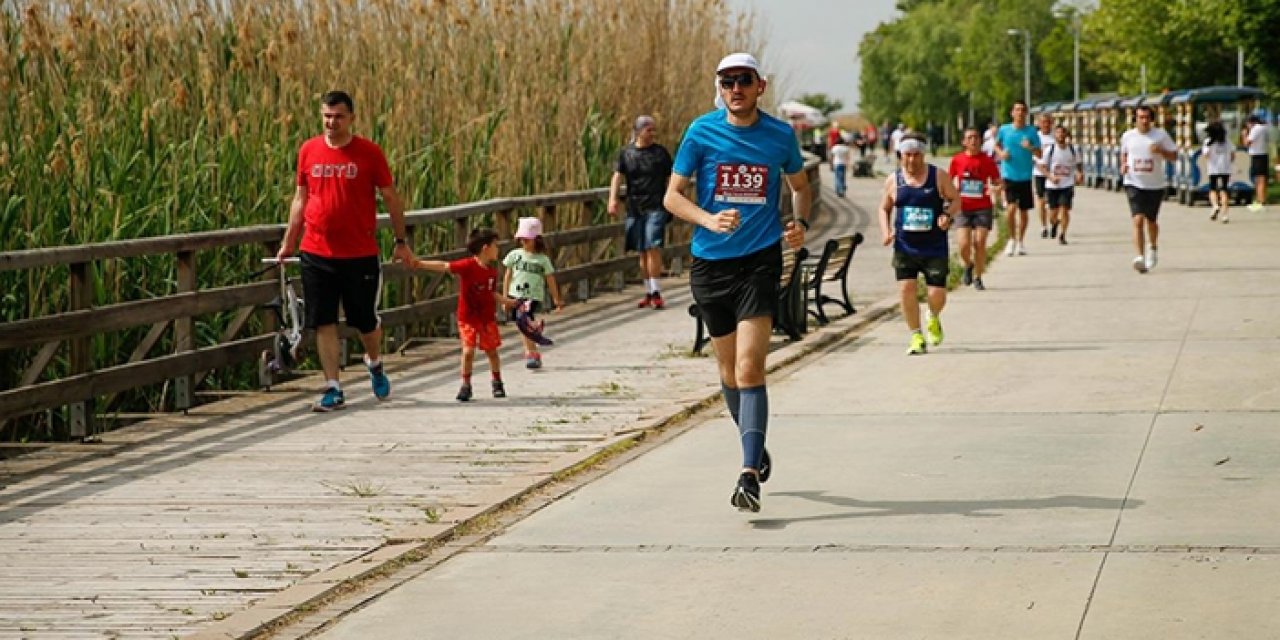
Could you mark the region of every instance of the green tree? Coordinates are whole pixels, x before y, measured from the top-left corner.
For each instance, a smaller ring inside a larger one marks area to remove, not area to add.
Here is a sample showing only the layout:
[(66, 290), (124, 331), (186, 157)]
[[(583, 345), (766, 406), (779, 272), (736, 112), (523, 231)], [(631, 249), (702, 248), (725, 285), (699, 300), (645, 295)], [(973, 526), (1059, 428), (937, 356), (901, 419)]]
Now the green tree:
[(844, 107), (843, 102), (837, 99), (834, 99), (824, 93), (813, 93), (800, 95), (796, 100), (801, 103), (819, 110), (824, 116), (828, 116), (832, 113), (838, 111)]

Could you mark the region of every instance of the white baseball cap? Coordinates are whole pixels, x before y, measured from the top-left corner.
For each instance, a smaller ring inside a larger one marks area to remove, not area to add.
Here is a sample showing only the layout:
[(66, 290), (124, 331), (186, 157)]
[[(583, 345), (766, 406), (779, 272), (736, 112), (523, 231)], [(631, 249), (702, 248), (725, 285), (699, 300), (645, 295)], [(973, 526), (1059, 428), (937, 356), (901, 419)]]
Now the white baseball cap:
[(760, 72), (759, 64), (755, 57), (747, 53), (740, 52), (730, 54), (724, 57), (718, 64), (716, 73), (718, 74), (726, 69), (737, 68), (746, 68), (755, 71), (758, 75)]

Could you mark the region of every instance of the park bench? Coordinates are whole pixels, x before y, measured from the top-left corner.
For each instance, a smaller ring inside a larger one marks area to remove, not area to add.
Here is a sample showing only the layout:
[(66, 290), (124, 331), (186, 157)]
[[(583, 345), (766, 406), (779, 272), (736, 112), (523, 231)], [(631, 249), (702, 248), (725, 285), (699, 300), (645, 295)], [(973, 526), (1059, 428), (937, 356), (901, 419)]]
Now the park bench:
[[(847, 280), (851, 262), (858, 246), (863, 242), (864, 238), (861, 233), (856, 232), (851, 235), (827, 240), (820, 256), (816, 261), (805, 265), (804, 287), (807, 292), (812, 290), (812, 295), (806, 295), (809, 315), (813, 316), (819, 324), (825, 325), (830, 321), (824, 310), (825, 304), (834, 303), (841, 307), (848, 316), (857, 313), (849, 297)], [(838, 288), (839, 296), (826, 295), (823, 291), (824, 282)]]
[[(810, 252), (806, 249), (793, 250), (784, 245), (782, 251), (782, 271), (779, 283), (778, 298), (773, 317), (773, 331), (784, 333), (793, 341), (801, 339), (806, 327), (806, 308), (804, 279), (801, 272)], [(696, 320), (695, 337), (692, 353), (700, 353), (710, 339), (696, 302), (688, 306), (688, 313)]]

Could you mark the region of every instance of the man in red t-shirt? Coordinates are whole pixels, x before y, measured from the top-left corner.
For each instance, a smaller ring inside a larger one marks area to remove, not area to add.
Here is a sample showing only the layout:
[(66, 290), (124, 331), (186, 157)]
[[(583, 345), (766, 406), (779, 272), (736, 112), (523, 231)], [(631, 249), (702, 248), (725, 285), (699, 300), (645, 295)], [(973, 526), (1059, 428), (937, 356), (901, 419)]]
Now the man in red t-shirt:
[(312, 410), (324, 412), (345, 408), (345, 398), (339, 383), (339, 337), (337, 324), (339, 304), (344, 310), (346, 324), (358, 330), (366, 353), (364, 359), (370, 373), (374, 394), (380, 400), (388, 398), (391, 388), (380, 359), (382, 331), (376, 309), (381, 286), (381, 266), (376, 234), (376, 201), (379, 193), (389, 212), (395, 234), (395, 259), (412, 265), (415, 257), (406, 244), (404, 207), (395, 189), (384, 153), (376, 143), (351, 133), (355, 110), (350, 95), (333, 90), (320, 98), (325, 134), (307, 140), (299, 149), (296, 176), (296, 187), (286, 232), (276, 258), (283, 260), (292, 254), (301, 236), (301, 257), (306, 327), (315, 330), (317, 348), (326, 380), (326, 390)]
[(962, 142), (963, 150), (952, 158), (948, 172), (952, 177), (961, 197), (961, 212), (955, 221), (960, 258), (964, 266), (963, 283), (981, 290), (986, 289), (982, 279), (986, 261), (986, 242), (993, 220), (993, 205), (990, 195), (992, 187), (998, 188), (1001, 184), (1000, 170), (992, 158), (981, 151), (981, 135), (976, 128), (965, 129)]
[(502, 294), (498, 288), (498, 271), (493, 265), (498, 261), (498, 235), (490, 229), (476, 229), (470, 235), (467, 246), (469, 257), (449, 262), (437, 260), (420, 260), (410, 263), (416, 269), (454, 273), (459, 279), (458, 291), (457, 322), (462, 349), (461, 364), (462, 384), (456, 399), (465, 402), (473, 398), (471, 379), (476, 348), (486, 353), (492, 375), (492, 393), (495, 398), (507, 397), (501, 376), (498, 348), (502, 344), (495, 316), (497, 303), (501, 302), (505, 308), (513, 308), (518, 302)]

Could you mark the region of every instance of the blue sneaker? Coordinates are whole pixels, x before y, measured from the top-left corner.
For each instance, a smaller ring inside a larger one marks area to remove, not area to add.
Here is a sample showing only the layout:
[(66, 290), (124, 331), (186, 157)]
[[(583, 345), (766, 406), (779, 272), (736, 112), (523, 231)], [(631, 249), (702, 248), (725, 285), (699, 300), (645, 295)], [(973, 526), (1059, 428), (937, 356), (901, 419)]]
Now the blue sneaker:
[(385, 400), (391, 394), (391, 384), (384, 372), (383, 363), (380, 362), (377, 366), (370, 366), (366, 365), (370, 373), (372, 386), (375, 397), (379, 400)]
[(319, 401), (315, 402), (312, 406), (313, 412), (328, 412), (345, 408), (345, 400), (344, 395), (341, 389), (331, 388), (327, 388)]

